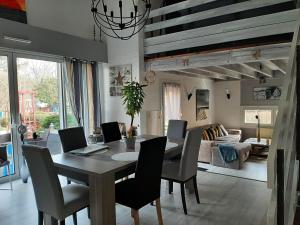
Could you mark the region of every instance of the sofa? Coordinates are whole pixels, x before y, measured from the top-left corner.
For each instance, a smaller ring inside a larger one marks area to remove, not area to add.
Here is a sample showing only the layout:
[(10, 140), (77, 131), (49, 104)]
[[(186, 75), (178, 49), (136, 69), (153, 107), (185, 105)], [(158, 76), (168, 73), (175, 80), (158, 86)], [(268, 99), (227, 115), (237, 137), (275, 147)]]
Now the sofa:
[[(200, 149), (198, 157), (198, 161), (206, 163), (209, 163), (213, 165), (218, 166), (230, 168), (239, 169), (242, 167), (243, 162), (244, 162), (248, 159), (251, 148), (251, 145), (242, 143), (239, 143), (241, 139), (242, 133), (243, 132), (239, 129), (226, 129), (228, 133), (228, 135), (219, 137), (217, 137), (213, 140), (202, 140), (201, 142)], [(223, 143), (232, 143), (236, 150), (238, 155), (238, 160), (235, 161), (230, 163), (225, 163), (221, 156), (218, 148), (218, 144), (222, 144)], [(216, 123), (211, 125), (203, 126), (202, 129), (206, 129), (210, 127), (216, 127)]]

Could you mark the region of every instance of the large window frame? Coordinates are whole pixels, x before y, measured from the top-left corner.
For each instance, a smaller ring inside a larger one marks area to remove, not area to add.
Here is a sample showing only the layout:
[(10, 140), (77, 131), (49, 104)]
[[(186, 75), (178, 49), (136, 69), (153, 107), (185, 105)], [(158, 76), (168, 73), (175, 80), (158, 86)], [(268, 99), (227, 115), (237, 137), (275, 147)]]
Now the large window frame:
[(271, 123), (269, 124), (260, 123), (261, 127), (267, 128), (274, 127), (275, 125), (278, 110), (278, 106), (243, 106), (242, 105), (240, 114), (241, 116), (241, 122), (240, 120), (241, 127), (248, 128), (253, 128), (257, 127), (257, 122), (251, 123), (246, 123), (245, 120), (245, 114), (247, 110), (270, 110), (271, 112)]

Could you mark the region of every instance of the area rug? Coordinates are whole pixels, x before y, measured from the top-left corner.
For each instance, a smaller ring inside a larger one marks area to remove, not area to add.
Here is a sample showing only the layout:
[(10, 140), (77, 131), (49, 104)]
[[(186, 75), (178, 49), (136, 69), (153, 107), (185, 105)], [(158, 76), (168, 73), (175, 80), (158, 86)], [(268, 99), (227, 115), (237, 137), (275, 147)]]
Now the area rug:
[(210, 164), (202, 163), (198, 162), (198, 170), (206, 172), (230, 176), (253, 180), (265, 182), (267, 181), (267, 160), (263, 158), (254, 157), (250, 157), (243, 165), (242, 169), (238, 170), (220, 167), (214, 166)]

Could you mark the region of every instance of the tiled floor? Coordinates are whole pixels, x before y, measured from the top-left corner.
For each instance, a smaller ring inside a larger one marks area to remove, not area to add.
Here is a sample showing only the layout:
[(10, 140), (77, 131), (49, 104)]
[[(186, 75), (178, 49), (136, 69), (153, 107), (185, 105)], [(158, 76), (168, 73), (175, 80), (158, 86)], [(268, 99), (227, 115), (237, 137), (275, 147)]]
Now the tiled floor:
[[(174, 183), (174, 195), (169, 195), (167, 191), (166, 181), (162, 183), (162, 192), (161, 201), (163, 217), (165, 225), (243, 225), (257, 225), (266, 224), (262, 221), (266, 212), (270, 196), (270, 192), (267, 188), (266, 183), (215, 174), (203, 172), (198, 172), (198, 186), (201, 204), (197, 204), (194, 194), (187, 193), (187, 199), (188, 215), (184, 215), (182, 208), (179, 186)], [(37, 213), (33, 191), (31, 183), (24, 184), (19, 180), (14, 182), (14, 191), (0, 191), (0, 225), (37, 225)], [(158, 224), (156, 214), (155, 207), (148, 205), (140, 211), (141, 225), (151, 225)], [(132, 220), (130, 214), (130, 209), (119, 205), (116, 206), (117, 225), (132, 225)], [(78, 225), (86, 225), (90, 224), (87, 215), (86, 210), (82, 210), (78, 216)], [(68, 218), (65, 224), (72, 225), (72, 218)], [(62, 185), (66, 185), (65, 179), (62, 179)], [(0, 189), (4, 186), (0, 184)]]

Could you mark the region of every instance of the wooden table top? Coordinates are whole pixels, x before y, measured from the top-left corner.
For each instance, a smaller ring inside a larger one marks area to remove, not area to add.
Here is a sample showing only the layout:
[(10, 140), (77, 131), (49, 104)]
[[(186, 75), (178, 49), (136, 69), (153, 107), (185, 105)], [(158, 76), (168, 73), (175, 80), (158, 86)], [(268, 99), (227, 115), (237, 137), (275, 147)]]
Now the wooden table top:
[[(135, 149), (127, 149), (125, 141), (120, 140), (122, 141), (118, 141), (104, 144), (109, 147), (109, 149), (102, 151), (94, 153), (88, 156), (81, 156), (75, 155), (71, 153), (63, 153), (52, 157), (56, 167), (62, 169), (66, 169), (70, 171), (97, 176), (100, 175), (100, 176), (109, 173), (115, 173), (122, 170), (134, 165), (137, 161), (118, 161), (111, 158), (115, 154), (127, 152), (139, 152), (140, 148), (140, 142), (137, 141)], [(176, 143), (179, 146), (166, 149), (165, 153), (165, 157), (167, 158), (181, 153), (184, 140), (182, 139), (180, 140), (168, 140), (168, 142)], [(138, 138), (148, 140), (159, 136), (147, 135), (143, 135)]]

